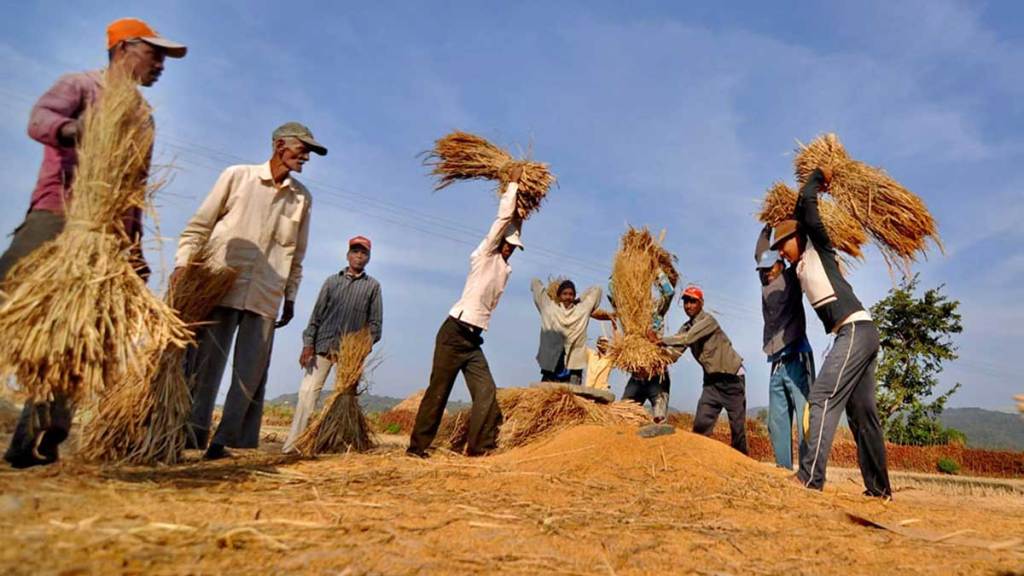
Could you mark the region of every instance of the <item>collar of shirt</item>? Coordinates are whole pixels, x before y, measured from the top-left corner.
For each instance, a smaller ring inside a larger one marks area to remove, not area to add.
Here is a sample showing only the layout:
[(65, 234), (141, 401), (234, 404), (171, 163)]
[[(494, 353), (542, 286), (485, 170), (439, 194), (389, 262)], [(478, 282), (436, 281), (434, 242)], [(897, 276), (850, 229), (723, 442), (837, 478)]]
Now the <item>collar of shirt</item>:
[(358, 279), (365, 278), (366, 274), (365, 270), (357, 274), (352, 274), (349, 267), (345, 267), (339, 274), (344, 277), (351, 279)]
[(274, 181), (270, 161), (267, 161), (259, 166), (257, 176), (263, 181), (277, 189), (293, 189), (293, 182), (290, 171), (286, 178), (279, 184)]

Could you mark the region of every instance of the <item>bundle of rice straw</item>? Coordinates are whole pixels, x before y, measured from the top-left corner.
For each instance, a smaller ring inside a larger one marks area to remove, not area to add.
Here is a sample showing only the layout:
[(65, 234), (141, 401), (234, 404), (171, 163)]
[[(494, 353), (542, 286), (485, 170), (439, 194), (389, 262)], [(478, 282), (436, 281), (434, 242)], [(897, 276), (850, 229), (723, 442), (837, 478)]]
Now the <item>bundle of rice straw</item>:
[(295, 446), (296, 450), (306, 456), (327, 452), (366, 451), (374, 447), (376, 443), (364, 414), (358, 402), (359, 386), (366, 368), (366, 360), (372, 349), (373, 341), (369, 329), (365, 328), (360, 331), (347, 334), (342, 337), (336, 367), (334, 390), (312, 423), (297, 440)]
[[(647, 424), (651, 419), (640, 405), (633, 402), (617, 402), (610, 404), (600, 404), (583, 398), (563, 389), (525, 388), (498, 388), (498, 401), (503, 417), (503, 423), (500, 429), (497, 441), (499, 449), (513, 448), (536, 441), (554, 432), (573, 426), (584, 424), (614, 425), (619, 424)], [(469, 426), (469, 409), (456, 413), (448, 438), (452, 451), (461, 452), (465, 449)]]
[[(821, 197), (819, 201), (819, 209), (823, 222), (836, 249), (856, 259), (863, 259), (862, 247), (867, 241), (867, 235), (860, 223), (830, 200)], [(774, 226), (783, 220), (792, 219), (794, 210), (798, 197), (798, 192), (781, 182), (776, 182), (767, 191), (758, 216), (760, 222)]]
[(506, 151), (475, 135), (459, 131), (455, 131), (436, 141), (433, 150), (427, 154), (426, 164), (433, 167), (431, 174), (439, 178), (434, 190), (440, 190), (459, 180), (485, 179), (498, 181), (498, 196), (504, 192), (509, 181), (509, 175), (512, 169), (519, 166), (523, 169), (519, 182), (519, 190), (517, 198), (517, 212), (520, 219), (525, 220), (539, 207), (556, 179), (549, 169), (548, 164), (521, 159), (517, 160)]
[(646, 338), (660, 300), (651, 292), (658, 278), (659, 271), (663, 271), (676, 286), (679, 276), (674, 264), (675, 258), (661, 246), (661, 239), (655, 240), (646, 228), (640, 230), (630, 227), (623, 237), (613, 264), (612, 278), (614, 305), (621, 330), (613, 334), (609, 350), (615, 368), (647, 378), (661, 375), (675, 359), (675, 355), (668, 349), (651, 342)]
[[(110, 387), (101, 397), (94, 409), (94, 416), (83, 432), (83, 454), (87, 459), (138, 464), (175, 464), (181, 461), (186, 442), (186, 424), (191, 407), (190, 386), (184, 372), (185, 350), (178, 347), (170, 347), (160, 352), (154, 372), (134, 375), (117, 385)], [(212, 262), (212, 251), (204, 246), (194, 254), (175, 283), (169, 286), (165, 299), (184, 322), (193, 327), (200, 325), (232, 287), (237, 276), (237, 270)]]
[(132, 80), (121, 69), (111, 68), (106, 74), (103, 96), (83, 116), (83, 136), (78, 148), (79, 163), (71, 197), (66, 208), (67, 223), (64, 232), (20, 261), (11, 272), (5, 301), (0, 308), (0, 373), (15, 375), (21, 388), (34, 400), (45, 401), (59, 393), (74, 402), (101, 392), (106, 385), (152, 371), (156, 351), (189, 344), (189, 330), (168, 305), (153, 295), (133, 269), (130, 257), (131, 244), (122, 218), (127, 209), (147, 207), (155, 188), (146, 184), (153, 130), (149, 109)]
[(817, 138), (807, 145), (799, 145), (794, 162), (797, 181), (802, 185), (816, 168), (831, 168), (832, 176), (828, 191), (839, 207), (860, 223), (875, 242), (889, 266), (897, 265), (906, 273), (918, 253), (925, 254), (929, 237), (942, 251), (941, 241), (938, 235), (935, 221), (922, 200), (897, 182), (882, 170), (851, 159), (835, 134), (829, 133)]

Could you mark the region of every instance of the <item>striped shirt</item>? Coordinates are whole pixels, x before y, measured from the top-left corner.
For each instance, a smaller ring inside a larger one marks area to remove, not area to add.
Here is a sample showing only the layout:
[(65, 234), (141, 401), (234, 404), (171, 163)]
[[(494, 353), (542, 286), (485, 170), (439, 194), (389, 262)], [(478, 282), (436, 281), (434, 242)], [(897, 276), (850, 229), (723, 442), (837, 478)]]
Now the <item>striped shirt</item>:
[(357, 331), (369, 325), (374, 342), (380, 341), (382, 330), (382, 300), (379, 282), (364, 272), (354, 276), (349, 274), (348, 268), (327, 278), (321, 290), (307, 326), (303, 333), (303, 346), (313, 346), (318, 355), (329, 356), (337, 353), (340, 337), (344, 334)]

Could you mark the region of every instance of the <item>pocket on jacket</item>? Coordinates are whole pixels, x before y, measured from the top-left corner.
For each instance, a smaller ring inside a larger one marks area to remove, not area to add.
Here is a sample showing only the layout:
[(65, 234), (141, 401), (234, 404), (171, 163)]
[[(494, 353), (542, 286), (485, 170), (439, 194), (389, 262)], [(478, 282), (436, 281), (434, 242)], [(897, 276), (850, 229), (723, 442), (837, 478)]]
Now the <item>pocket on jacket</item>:
[(284, 246), (291, 246), (296, 243), (300, 225), (300, 221), (285, 217), (279, 217), (275, 233), (275, 238), (278, 243)]

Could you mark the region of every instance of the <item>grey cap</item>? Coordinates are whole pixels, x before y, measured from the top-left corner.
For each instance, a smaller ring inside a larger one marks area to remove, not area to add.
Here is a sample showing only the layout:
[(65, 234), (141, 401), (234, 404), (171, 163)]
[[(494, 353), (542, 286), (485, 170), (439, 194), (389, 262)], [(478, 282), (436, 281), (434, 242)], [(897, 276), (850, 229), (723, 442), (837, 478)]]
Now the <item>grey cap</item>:
[(274, 130), (272, 137), (273, 141), (287, 137), (293, 137), (298, 139), (308, 146), (311, 151), (324, 157), (327, 153), (327, 148), (314, 139), (312, 132), (303, 124), (296, 122), (287, 122)]

